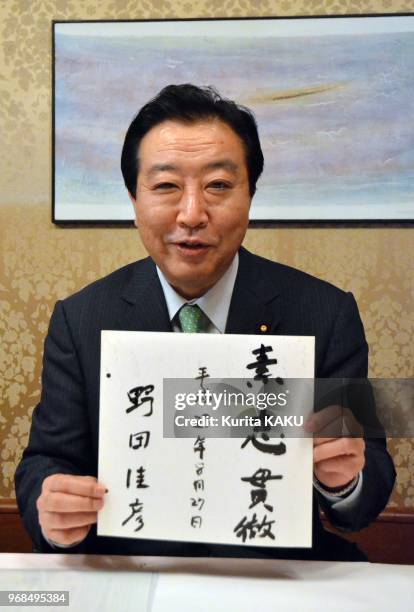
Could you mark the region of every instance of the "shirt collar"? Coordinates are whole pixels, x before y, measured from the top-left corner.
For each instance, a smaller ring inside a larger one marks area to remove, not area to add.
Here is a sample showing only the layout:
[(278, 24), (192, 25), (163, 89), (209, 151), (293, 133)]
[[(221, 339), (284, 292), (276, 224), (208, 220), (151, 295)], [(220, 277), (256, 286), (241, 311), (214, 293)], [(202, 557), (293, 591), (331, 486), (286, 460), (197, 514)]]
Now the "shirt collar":
[(179, 310), (185, 304), (196, 304), (200, 307), (220, 333), (224, 333), (226, 325), (230, 304), (238, 269), (239, 259), (237, 252), (230, 265), (224, 274), (215, 285), (211, 288), (201, 297), (191, 300), (187, 300), (182, 296), (176, 292), (168, 282), (158, 266), (156, 267), (158, 276), (163, 290), (166, 301), (170, 319), (171, 322)]

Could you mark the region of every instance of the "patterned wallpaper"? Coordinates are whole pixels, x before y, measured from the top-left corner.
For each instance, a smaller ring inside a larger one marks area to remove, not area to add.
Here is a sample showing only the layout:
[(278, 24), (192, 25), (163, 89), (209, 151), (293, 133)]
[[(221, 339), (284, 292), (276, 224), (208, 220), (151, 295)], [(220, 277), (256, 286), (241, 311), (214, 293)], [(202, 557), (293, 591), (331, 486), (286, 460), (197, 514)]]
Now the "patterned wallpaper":
[[(0, 176), (0, 395), (0, 453), (1, 457), (0, 498), (14, 497), (13, 473), (27, 440), (32, 410), (39, 397), (42, 346), (54, 302), (95, 279), (146, 254), (134, 229), (84, 228), (59, 229), (50, 223), (51, 144), (51, 19), (109, 19), (244, 16), (406, 12), (413, 11), (412, 0), (212, 0), (208, 2), (179, 0), (99, 0), (3, 0), (0, 4), (0, 130), (1, 137)], [(284, 227), (276, 229), (250, 229), (244, 245), (256, 253), (300, 268), (354, 292), (360, 307), (370, 346), (370, 373), (377, 377), (407, 377), (413, 375), (414, 354), (413, 271), (414, 229), (409, 227), (353, 228)], [(411, 439), (394, 439), (390, 445), (398, 471), (398, 481), (390, 505), (394, 507), (414, 507), (414, 445)]]

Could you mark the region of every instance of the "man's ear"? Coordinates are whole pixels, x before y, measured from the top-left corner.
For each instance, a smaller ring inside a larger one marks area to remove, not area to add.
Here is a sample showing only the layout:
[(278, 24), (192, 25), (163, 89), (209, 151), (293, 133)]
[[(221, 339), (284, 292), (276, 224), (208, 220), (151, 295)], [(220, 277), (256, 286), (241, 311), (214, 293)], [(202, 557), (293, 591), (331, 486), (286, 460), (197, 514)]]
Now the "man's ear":
[(128, 190), (128, 194), (131, 201), (133, 205), (134, 209), (134, 223), (135, 227), (138, 227), (137, 222), (137, 202), (136, 197), (134, 197)]

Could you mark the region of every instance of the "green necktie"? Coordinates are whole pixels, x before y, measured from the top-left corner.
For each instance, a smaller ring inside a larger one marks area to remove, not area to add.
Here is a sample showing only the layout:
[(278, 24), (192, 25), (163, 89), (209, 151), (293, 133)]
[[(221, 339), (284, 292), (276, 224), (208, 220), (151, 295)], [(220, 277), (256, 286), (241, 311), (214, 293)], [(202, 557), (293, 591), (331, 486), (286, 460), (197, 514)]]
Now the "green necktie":
[(199, 333), (204, 330), (205, 318), (203, 311), (199, 307), (198, 305), (194, 305), (184, 304), (178, 314), (179, 319), (182, 331), (186, 333)]

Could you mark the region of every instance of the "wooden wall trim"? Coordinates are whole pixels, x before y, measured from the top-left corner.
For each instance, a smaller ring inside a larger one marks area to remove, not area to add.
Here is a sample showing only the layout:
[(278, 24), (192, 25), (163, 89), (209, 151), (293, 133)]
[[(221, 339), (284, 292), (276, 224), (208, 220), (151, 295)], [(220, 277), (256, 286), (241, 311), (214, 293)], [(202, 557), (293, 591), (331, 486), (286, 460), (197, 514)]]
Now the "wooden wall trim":
[(19, 513), (16, 501), (15, 499), (0, 499), (0, 514), (10, 514), (8, 513), (14, 514)]
[[(379, 515), (375, 521), (375, 523), (405, 523), (414, 524), (414, 508), (404, 509), (399, 508), (397, 509), (386, 509)], [(322, 511), (321, 512), (321, 517), (322, 521), (326, 526), (329, 522)]]
[(23, 525), (15, 499), (0, 499), (0, 553), (18, 552), (19, 553), (29, 553), (33, 552), (33, 547), (32, 542)]
[(394, 508), (383, 511), (372, 524), (358, 532), (346, 533), (335, 530), (323, 515), (322, 522), (325, 528), (356, 544), (367, 556), (371, 562), (380, 563), (403, 564), (414, 565), (414, 548), (412, 544), (414, 540), (414, 508)]
[(405, 523), (414, 524), (414, 507), (411, 511), (401, 512), (402, 511), (397, 512), (391, 511), (385, 511), (377, 517), (376, 522), (383, 523)]

